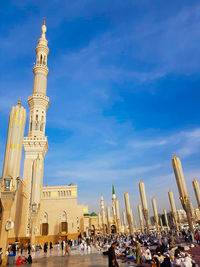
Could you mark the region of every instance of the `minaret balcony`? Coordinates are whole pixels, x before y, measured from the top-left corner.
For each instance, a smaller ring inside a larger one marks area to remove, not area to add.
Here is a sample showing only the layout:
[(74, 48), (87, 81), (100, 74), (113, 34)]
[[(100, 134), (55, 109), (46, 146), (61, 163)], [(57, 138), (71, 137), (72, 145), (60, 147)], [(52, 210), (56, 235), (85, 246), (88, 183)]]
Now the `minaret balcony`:
[(49, 97), (46, 96), (41, 94), (32, 94), (32, 95), (28, 97), (28, 103), (30, 107), (35, 106), (43, 106), (47, 109), (49, 106)]
[(35, 50), (36, 54), (37, 54), (42, 51), (43, 52), (48, 56), (49, 54), (49, 48), (45, 45), (40, 44), (38, 45), (37, 46)]
[(46, 135), (45, 137), (24, 137), (23, 143), (24, 147), (26, 153), (30, 153), (31, 155), (35, 155), (42, 152), (43, 158), (48, 150), (48, 143)]
[(37, 62), (36, 66), (35, 64), (33, 68), (33, 72), (36, 76), (39, 72), (39, 74), (43, 73), (44, 75), (48, 76), (49, 72), (49, 70), (47, 66), (43, 64), (38, 64)]

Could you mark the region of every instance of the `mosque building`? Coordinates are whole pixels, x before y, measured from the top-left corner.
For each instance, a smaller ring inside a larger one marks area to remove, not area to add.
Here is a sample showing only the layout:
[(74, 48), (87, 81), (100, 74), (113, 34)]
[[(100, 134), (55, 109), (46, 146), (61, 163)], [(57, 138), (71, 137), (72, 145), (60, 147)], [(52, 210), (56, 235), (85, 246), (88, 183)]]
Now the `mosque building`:
[[(32, 94), (28, 98), (28, 103), (30, 108), (29, 127), (28, 136), (24, 137), (24, 133), (26, 120), (26, 110), (21, 104), (20, 99), (16, 106), (13, 106), (10, 114), (7, 139), (2, 176), (0, 180), (1, 186), (1, 229), (4, 229), (3, 220), (5, 220), (6, 235), (10, 243), (17, 241), (26, 243), (30, 241), (36, 244), (52, 241), (54, 243), (60, 240), (71, 239), (77, 239), (78, 235), (92, 233), (96, 230), (100, 230), (96, 214), (88, 215), (88, 205), (80, 205), (77, 203), (78, 191), (77, 185), (70, 184), (66, 186), (43, 186), (43, 181), (44, 159), (48, 149), (48, 141), (45, 133), (46, 121), (46, 113), (49, 106), (49, 98), (47, 95), (47, 78), (49, 71), (47, 65), (47, 61), (49, 53), (48, 42), (46, 38), (46, 29), (45, 20), (42, 29), (42, 33), (35, 50), (36, 54), (36, 63), (33, 68), (34, 77)], [(20, 171), (22, 151), (23, 146), (25, 151), (23, 178), (20, 178)], [(11, 200), (9, 206), (4, 205), (9, 198)], [(3, 209), (4, 211), (4, 219), (3, 218)], [(4, 242), (1, 238), (0, 242)]]

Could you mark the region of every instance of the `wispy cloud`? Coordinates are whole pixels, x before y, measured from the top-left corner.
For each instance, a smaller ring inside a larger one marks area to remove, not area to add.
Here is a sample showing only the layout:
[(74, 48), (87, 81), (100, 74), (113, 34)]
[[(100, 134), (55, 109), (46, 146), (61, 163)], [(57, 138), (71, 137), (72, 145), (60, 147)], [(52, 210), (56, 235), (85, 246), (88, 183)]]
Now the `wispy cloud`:
[(153, 166), (143, 166), (139, 167), (122, 169), (118, 168), (107, 169), (103, 166), (99, 166), (98, 168), (95, 166), (91, 167), (90, 164), (85, 163), (81, 162), (82, 163), (77, 163), (70, 167), (70, 169), (64, 170), (64, 168), (53, 175), (55, 177), (59, 178), (61, 181), (64, 177), (64, 179), (68, 179), (72, 177), (77, 181), (81, 180), (84, 181), (106, 181), (112, 183), (112, 181), (120, 180), (123, 176), (124, 181), (127, 181), (136, 175), (142, 175), (146, 173), (161, 168), (160, 164), (157, 164)]

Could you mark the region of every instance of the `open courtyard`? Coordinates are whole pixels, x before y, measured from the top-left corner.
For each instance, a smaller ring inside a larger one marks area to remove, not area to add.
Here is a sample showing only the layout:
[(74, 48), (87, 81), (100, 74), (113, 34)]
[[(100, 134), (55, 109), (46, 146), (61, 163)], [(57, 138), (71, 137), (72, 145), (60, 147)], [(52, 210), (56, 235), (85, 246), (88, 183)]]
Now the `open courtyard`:
[[(30, 266), (45, 267), (45, 266), (52, 267), (77, 266), (86, 267), (91, 266), (93, 267), (108, 266), (108, 257), (98, 253), (93, 253), (88, 255), (80, 254), (76, 254), (69, 256), (58, 256), (46, 257), (34, 258), (33, 260), (33, 264)], [(121, 263), (119, 260), (119, 266), (135, 266), (132, 264), (128, 264)], [(17, 266), (15, 265), (9, 265), (12, 266)], [(30, 265), (25, 265), (28, 266)]]

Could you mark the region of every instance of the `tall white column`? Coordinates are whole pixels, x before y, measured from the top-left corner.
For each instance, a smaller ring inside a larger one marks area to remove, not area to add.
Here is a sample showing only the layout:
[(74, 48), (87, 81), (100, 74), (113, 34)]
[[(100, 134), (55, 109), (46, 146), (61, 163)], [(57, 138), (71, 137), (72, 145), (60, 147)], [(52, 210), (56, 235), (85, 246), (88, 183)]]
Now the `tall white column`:
[(138, 231), (137, 222), (135, 219), (135, 232), (137, 232)]
[(39, 154), (40, 165), (44, 166), (43, 160), (48, 150), (48, 146), (47, 137), (45, 136), (46, 118), (46, 112), (49, 105), (49, 99), (46, 95), (47, 89), (47, 78), (49, 71), (47, 64), (47, 58), (49, 54), (48, 42), (46, 39), (46, 29), (45, 21), (41, 28), (42, 32), (35, 50), (36, 52), (36, 63), (33, 68), (34, 77), (33, 86), (33, 90), (32, 95), (28, 97), (28, 103), (30, 107), (29, 129), (28, 136), (24, 138), (24, 142), (25, 156), (24, 165), (23, 180), (25, 185), (24, 192), (28, 197), (24, 205), (23, 209), (23, 213), (24, 223), (26, 220), (26, 225), (23, 226), (24, 232), (20, 235), (30, 236), (30, 212), (32, 203), (31, 196), (32, 192), (37, 190), (33, 182), (33, 178), (42, 183), (38, 186), (38, 190), (42, 186), (43, 180), (43, 167), (39, 178), (36, 179), (36, 174), (34, 174), (35, 167), (33, 165)]
[(102, 227), (101, 215), (99, 211), (98, 214), (98, 225), (100, 231)]
[(163, 210), (164, 215), (167, 228), (168, 232), (170, 230), (168, 222), (167, 213), (166, 209)]
[(117, 226), (117, 232), (120, 233), (121, 233), (121, 222), (120, 218), (119, 205), (118, 199), (117, 198), (115, 202), (116, 204), (116, 212)]
[(134, 231), (133, 226), (133, 222), (131, 214), (131, 210), (130, 206), (129, 195), (126, 191), (124, 194), (125, 204), (126, 210), (127, 220), (128, 222), (130, 235), (133, 235)]
[(199, 210), (200, 208), (200, 190), (198, 181), (194, 178), (193, 177), (193, 181), (192, 184), (193, 182), (193, 187), (195, 194), (198, 206)]
[(186, 186), (184, 177), (180, 160), (179, 158), (175, 156), (175, 153), (172, 159), (172, 164), (174, 171), (179, 192), (181, 203), (186, 213), (190, 231), (193, 232), (193, 219), (194, 221), (193, 215), (193, 211), (192, 204), (188, 195), (187, 188)]
[(155, 224), (156, 230), (157, 231), (159, 231), (159, 221), (157, 209), (156, 202), (155, 198), (153, 196), (152, 201), (152, 205), (154, 213)]
[(140, 225), (141, 233), (144, 233), (144, 227), (143, 222), (142, 211), (141, 206), (142, 205), (138, 204), (138, 209), (139, 219)]
[(13, 185), (16, 189), (16, 179), (19, 177), (20, 173), (21, 160), (22, 150), (23, 141), (26, 118), (26, 112), (25, 108), (21, 105), (21, 101), (20, 99), (17, 105), (12, 107), (9, 118), (9, 123), (8, 127), (7, 140), (5, 152), (4, 163), (2, 177), (6, 177), (11, 176), (13, 179)]
[(107, 224), (108, 228), (108, 233), (110, 236), (111, 232), (111, 223), (110, 210), (110, 206), (107, 206), (107, 218), (108, 226)]
[(127, 229), (126, 218), (125, 212), (124, 210), (122, 214), (123, 216), (123, 223), (124, 229), (124, 233), (127, 233)]
[(149, 226), (149, 216), (147, 202), (146, 197), (145, 186), (143, 182), (142, 181), (141, 179), (139, 183), (139, 188), (140, 194), (142, 205), (142, 209), (146, 224), (147, 233), (149, 236), (150, 231)]
[(133, 234), (135, 231), (135, 229), (133, 215), (133, 211), (131, 207), (130, 211), (131, 215), (131, 222), (133, 226)]
[(106, 224), (105, 220), (105, 216), (104, 203), (103, 196), (101, 196), (100, 207), (101, 205), (101, 211), (102, 223), (103, 233), (105, 236), (106, 232), (105, 222)]
[(168, 193), (170, 204), (173, 217), (176, 230), (179, 231), (179, 229), (177, 217), (177, 213), (175, 204), (173, 194), (171, 190), (169, 190)]

